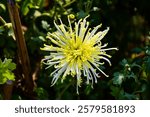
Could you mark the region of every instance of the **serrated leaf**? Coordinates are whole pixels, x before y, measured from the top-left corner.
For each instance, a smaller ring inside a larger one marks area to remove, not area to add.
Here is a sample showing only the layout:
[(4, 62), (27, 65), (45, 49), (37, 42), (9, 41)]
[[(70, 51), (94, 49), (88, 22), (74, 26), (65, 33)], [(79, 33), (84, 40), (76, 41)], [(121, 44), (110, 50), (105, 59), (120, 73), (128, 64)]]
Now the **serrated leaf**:
[(15, 77), (13, 73), (8, 70), (4, 73), (3, 74), (4, 79), (9, 80), (14, 80)]
[(119, 72), (115, 72), (113, 76), (114, 76), (113, 81), (114, 84), (121, 85), (124, 80), (125, 80), (125, 76), (121, 73)]
[(12, 70), (16, 69), (16, 64), (14, 63), (12, 63), (12, 59), (5, 59), (3, 63), (3, 67), (10, 69), (8, 70)]
[(13, 80), (14, 81), (15, 80), (15, 76), (13, 72), (11, 71), (14, 70), (16, 68), (16, 64), (12, 62), (12, 59), (6, 59), (2, 62), (1, 58), (0, 61), (0, 84), (4, 84), (5, 83), (9, 80)]
[(126, 59), (123, 59), (120, 63), (120, 65), (124, 66), (129, 63), (128, 62)]
[(10, 64), (12, 61), (11, 59), (7, 59), (5, 58), (3, 62), (3, 67), (4, 67), (8, 68)]

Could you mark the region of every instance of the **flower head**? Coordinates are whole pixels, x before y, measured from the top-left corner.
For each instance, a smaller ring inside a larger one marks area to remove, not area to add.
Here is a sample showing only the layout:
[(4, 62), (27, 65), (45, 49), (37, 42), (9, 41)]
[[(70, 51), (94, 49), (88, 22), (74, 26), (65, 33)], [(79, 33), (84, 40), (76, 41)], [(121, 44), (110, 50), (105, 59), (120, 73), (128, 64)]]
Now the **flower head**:
[(110, 66), (111, 64), (110, 60), (108, 59), (112, 57), (106, 53), (106, 51), (111, 50), (119, 50), (116, 48), (104, 48), (108, 45), (106, 44), (102, 44), (101, 39), (102, 41), (103, 37), (108, 33), (109, 28), (103, 31), (98, 31), (98, 29), (102, 26), (100, 25), (96, 26), (92, 31), (89, 27), (89, 22), (86, 21), (87, 17), (76, 22), (74, 28), (72, 28), (71, 22), (69, 17), (68, 16), (69, 28), (67, 27), (63, 24), (61, 19), (59, 19), (60, 21), (60, 25), (56, 24), (54, 20), (54, 24), (57, 29), (57, 31), (53, 33), (48, 33), (47, 38), (51, 40), (52, 45), (43, 45), (46, 47), (42, 48), (42, 49), (46, 51), (50, 51), (50, 55), (46, 56), (44, 60), (45, 60), (48, 67), (54, 66), (57, 69), (50, 74), (53, 76), (52, 83), (53, 86), (60, 77), (62, 81), (63, 81), (67, 75), (71, 75), (71, 76), (76, 78), (77, 80), (77, 94), (78, 92), (78, 88), (81, 84), (82, 78), (86, 77), (87, 81), (86, 83), (89, 84), (91, 80), (93, 86), (93, 82), (97, 83), (97, 78), (99, 77), (98, 72), (99, 71), (100, 72), (107, 77), (108, 77), (99, 67), (104, 64), (105, 61), (109, 63)]

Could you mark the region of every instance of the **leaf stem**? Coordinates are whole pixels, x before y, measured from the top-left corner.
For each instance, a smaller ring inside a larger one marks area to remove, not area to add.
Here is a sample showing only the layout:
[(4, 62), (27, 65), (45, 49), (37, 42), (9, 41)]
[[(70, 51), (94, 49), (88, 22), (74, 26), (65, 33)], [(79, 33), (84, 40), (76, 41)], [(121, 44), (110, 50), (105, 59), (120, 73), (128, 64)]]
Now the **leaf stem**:
[(0, 20), (5, 26), (6, 22), (0, 15)]

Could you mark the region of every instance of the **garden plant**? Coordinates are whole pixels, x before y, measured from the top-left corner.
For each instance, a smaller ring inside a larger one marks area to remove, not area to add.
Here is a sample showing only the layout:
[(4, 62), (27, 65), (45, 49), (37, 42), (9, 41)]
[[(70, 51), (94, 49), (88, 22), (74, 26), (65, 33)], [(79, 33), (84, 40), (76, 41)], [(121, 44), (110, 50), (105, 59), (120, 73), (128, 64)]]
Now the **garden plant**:
[(150, 0), (71, 0), (1, 0), (0, 3), (0, 99), (24, 100), (28, 99), (43, 100), (67, 99), (70, 100), (76, 99), (80, 100), (84, 99), (91, 100), (139, 100), (150, 99), (150, 19), (149, 15), (150, 7), (149, 8)]

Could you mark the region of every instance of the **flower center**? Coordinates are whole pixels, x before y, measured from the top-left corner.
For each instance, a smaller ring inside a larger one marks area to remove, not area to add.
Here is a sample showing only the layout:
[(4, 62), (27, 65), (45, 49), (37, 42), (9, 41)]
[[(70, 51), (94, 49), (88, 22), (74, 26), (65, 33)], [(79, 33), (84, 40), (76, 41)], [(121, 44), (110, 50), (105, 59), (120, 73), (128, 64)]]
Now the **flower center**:
[(89, 60), (89, 61), (93, 60), (93, 56), (95, 51), (96, 53), (96, 48), (91, 45), (93, 44), (87, 43), (82, 42), (80, 39), (75, 40), (77, 41), (71, 40), (70, 41), (70, 42), (65, 49), (64, 53), (66, 58), (68, 62), (74, 62), (78, 64), (78, 60), (79, 61), (81, 62), (79, 63), (87, 61)]

